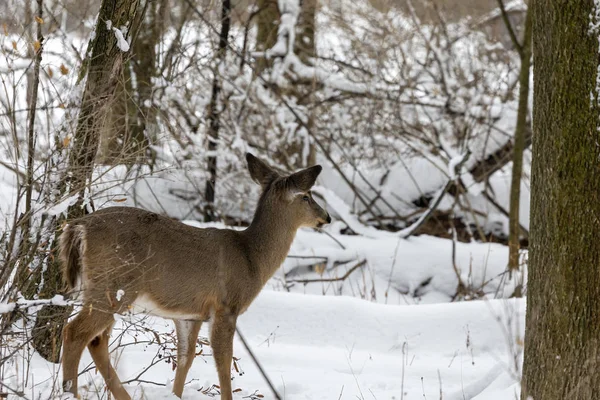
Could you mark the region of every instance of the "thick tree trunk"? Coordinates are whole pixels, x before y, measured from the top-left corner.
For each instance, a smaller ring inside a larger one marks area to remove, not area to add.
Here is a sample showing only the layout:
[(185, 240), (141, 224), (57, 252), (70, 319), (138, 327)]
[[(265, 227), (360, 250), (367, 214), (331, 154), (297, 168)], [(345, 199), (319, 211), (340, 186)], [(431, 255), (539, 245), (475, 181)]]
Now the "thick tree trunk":
[(533, 2), (534, 20), (533, 29), (534, 85), (532, 192), (529, 277), (524, 368), (521, 399), (552, 400), (596, 400), (600, 391), (600, 258), (600, 242), (598, 238), (600, 223), (600, 147), (598, 95), (596, 84), (599, 60), (598, 47), (598, 32), (590, 33), (590, 18), (594, 15), (593, 0), (537, 0)]
[(130, 56), (125, 61), (121, 76), (118, 80), (114, 95), (113, 105), (110, 110), (110, 121), (102, 130), (100, 138), (100, 162), (111, 164), (129, 164), (139, 161), (145, 161), (150, 136), (156, 121), (156, 108), (152, 105), (153, 85), (153, 79), (157, 73), (157, 62), (156, 47), (163, 33), (164, 23), (162, 14), (166, 7), (167, 0), (149, 1), (134, 41), (131, 46)]
[(521, 66), (519, 78), (519, 100), (517, 120), (514, 143), (512, 177), (510, 195), (509, 224), (509, 271), (511, 272), (519, 270), (519, 259), (520, 237), (521, 229), (519, 221), (520, 201), (520, 192), (523, 164), (523, 155), (526, 143), (527, 117), (529, 109), (529, 94), (531, 50), (532, 22), (532, 12), (530, 7), (527, 11), (523, 41), (521, 45)]
[(154, 87), (153, 80), (157, 75), (157, 59), (156, 48), (163, 34), (165, 26), (164, 15), (168, 6), (168, 0), (150, 2), (138, 36), (133, 47), (134, 54), (132, 62), (137, 84), (137, 105), (134, 109), (134, 122), (130, 138), (133, 144), (133, 151), (138, 157), (142, 157), (147, 151), (147, 145), (154, 142), (156, 138), (156, 125), (157, 109), (152, 103)]
[(127, 34), (123, 33), (126, 39), (131, 40), (138, 28), (142, 18), (144, 7), (139, 0), (103, 0), (95, 30), (96, 34), (92, 44), (92, 55), (89, 61), (88, 76), (83, 95), (82, 103), (69, 161), (69, 170), (71, 175), (67, 191), (72, 194), (79, 193), (79, 200), (75, 206), (69, 208), (69, 217), (73, 218), (82, 215), (83, 190), (91, 177), (99, 141), (99, 134), (106, 123), (106, 119), (114, 100), (115, 91), (122, 76), (123, 65), (129, 52), (120, 47), (116, 39), (117, 33), (115, 29), (127, 26)]
[(220, 127), (220, 114), (222, 111), (222, 103), (220, 99), (221, 85), (220, 79), (221, 66), (225, 60), (228, 43), (228, 38), (231, 22), (231, 4), (230, 0), (222, 0), (221, 25), (221, 29), (219, 37), (219, 44), (216, 58), (217, 60), (214, 75), (208, 119), (209, 120), (208, 145), (207, 147), (209, 154), (207, 158), (207, 169), (209, 176), (206, 183), (205, 192), (204, 220), (208, 222), (217, 220), (214, 204), (215, 200), (215, 190), (217, 175), (217, 157), (216, 153)]
[[(114, 28), (128, 27), (127, 34), (123, 32), (125, 39), (129, 39), (130, 35), (135, 32), (141, 20), (144, 8), (139, 0), (103, 0), (96, 25), (96, 35), (91, 44), (92, 52), (87, 69), (88, 76), (84, 90), (78, 121), (69, 157), (68, 176), (59, 189), (63, 195), (78, 195), (78, 201), (68, 209), (68, 218), (73, 219), (85, 215), (84, 200), (84, 192), (91, 179), (95, 159), (98, 148), (100, 132), (106, 122), (108, 113), (113, 102), (118, 80), (121, 76), (124, 60), (128, 53), (123, 45), (119, 46)], [(68, 308), (44, 307), (38, 313), (33, 333), (33, 344), (38, 353), (49, 361), (58, 362), (60, 350), (62, 326), (69, 313)], [(43, 293), (39, 296), (64, 293), (64, 286), (59, 266), (56, 261), (50, 261), (44, 273)], [(32, 279), (37, 280), (41, 277), (37, 273)], [(57, 228), (61, 225), (61, 221), (56, 221)]]

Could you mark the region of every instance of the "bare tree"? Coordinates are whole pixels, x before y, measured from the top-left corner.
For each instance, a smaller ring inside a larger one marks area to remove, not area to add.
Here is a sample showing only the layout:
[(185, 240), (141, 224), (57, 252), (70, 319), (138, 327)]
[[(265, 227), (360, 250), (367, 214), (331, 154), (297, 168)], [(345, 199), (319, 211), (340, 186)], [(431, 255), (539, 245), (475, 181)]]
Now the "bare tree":
[(230, 0), (222, 0), (221, 13), (221, 26), (213, 80), (212, 90), (208, 116), (209, 130), (207, 147), (209, 154), (207, 158), (207, 168), (209, 176), (206, 182), (205, 195), (204, 220), (208, 222), (217, 220), (214, 207), (215, 197), (215, 188), (217, 176), (217, 157), (216, 153), (220, 127), (221, 126), (220, 115), (222, 112), (223, 103), (220, 98), (221, 91), (220, 70), (225, 60), (228, 43), (229, 32), (231, 24), (231, 4)]
[[(106, 122), (106, 117), (114, 100), (115, 90), (131, 44), (143, 16), (144, 5), (136, 0), (103, 0), (96, 25), (94, 39), (90, 42), (91, 54), (85, 66), (87, 75), (80, 111), (69, 157), (69, 164), (65, 178), (61, 183), (60, 192), (78, 198), (68, 210), (69, 219), (80, 217), (87, 212), (86, 187), (91, 179), (99, 142), (99, 135)], [(42, 356), (51, 361), (58, 362), (60, 351), (62, 325), (69, 312), (68, 308), (52, 306), (46, 306), (38, 312), (33, 334), (34, 347)], [(50, 262), (44, 273), (44, 295), (53, 295), (57, 293), (64, 293), (64, 286), (61, 274), (56, 262)], [(41, 271), (30, 278), (33, 283), (41, 279)], [(62, 223), (59, 218), (54, 224), (59, 231)]]
[(526, 139), (528, 128), (527, 118), (529, 110), (529, 104), (531, 53), (532, 19), (531, 7), (527, 10), (524, 30), (523, 41), (519, 42), (506, 12), (503, 0), (498, 0), (499, 5), (503, 18), (512, 41), (520, 56), (521, 64), (519, 75), (519, 101), (517, 115), (517, 121), (514, 138), (514, 146), (512, 156), (512, 174), (510, 196), (509, 221), (509, 270), (511, 274), (519, 269), (519, 256), (521, 228), (519, 221), (521, 179), (523, 172), (523, 154), (526, 147)]
[(597, 239), (600, 220), (600, 174), (598, 158), (599, 148), (599, 95), (597, 83), (599, 56), (598, 44), (600, 15), (593, 2), (586, 0), (540, 0), (533, 2), (534, 106), (533, 119), (534, 137), (533, 148), (530, 252), (524, 366), (521, 398), (550, 400), (567, 399), (589, 400), (597, 399), (600, 385), (600, 370), (598, 366), (600, 342), (600, 286), (599, 282), (600, 244)]

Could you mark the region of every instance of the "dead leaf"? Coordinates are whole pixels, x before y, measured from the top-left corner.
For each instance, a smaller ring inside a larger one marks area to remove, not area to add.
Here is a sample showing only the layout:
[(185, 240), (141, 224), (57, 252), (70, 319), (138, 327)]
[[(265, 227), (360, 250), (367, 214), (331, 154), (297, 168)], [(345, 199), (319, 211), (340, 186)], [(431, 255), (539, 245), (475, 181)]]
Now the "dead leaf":
[(17, 42), (13, 40), (12, 43), (13, 50), (17, 51)]
[(124, 202), (128, 199), (125, 198), (120, 198), (122, 199), (114, 199), (111, 201), (119, 203)]
[(5, 36), (8, 36), (8, 27), (6, 23), (4, 23), (3, 26), (3, 31)]
[(33, 46), (36, 53), (37, 52), (40, 50), (41, 46), (41, 45), (40, 41), (37, 41), (37, 40), (33, 42)]
[(325, 263), (319, 263), (314, 266), (315, 273), (316, 271), (319, 275), (323, 275), (324, 271), (325, 271), (326, 265)]
[(53, 76), (53, 69), (52, 71), (51, 67), (48, 66), (47, 69), (47, 73), (50, 78), (54, 77)]
[(35, 16), (35, 19), (38, 24), (44, 24), (44, 20), (41, 18), (37, 16)]
[(60, 71), (63, 75), (67, 75), (69, 73), (69, 69), (63, 64), (62, 63), (60, 67)]
[(70, 144), (71, 138), (68, 136), (63, 139), (63, 147), (67, 147)]

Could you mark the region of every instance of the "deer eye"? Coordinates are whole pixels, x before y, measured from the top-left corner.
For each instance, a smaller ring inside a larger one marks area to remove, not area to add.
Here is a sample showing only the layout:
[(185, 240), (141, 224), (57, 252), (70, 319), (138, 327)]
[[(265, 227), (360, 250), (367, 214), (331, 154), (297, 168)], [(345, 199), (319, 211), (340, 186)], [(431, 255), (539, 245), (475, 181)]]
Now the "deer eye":
[(305, 195), (302, 197), (302, 200), (308, 202), (309, 200), (309, 196)]

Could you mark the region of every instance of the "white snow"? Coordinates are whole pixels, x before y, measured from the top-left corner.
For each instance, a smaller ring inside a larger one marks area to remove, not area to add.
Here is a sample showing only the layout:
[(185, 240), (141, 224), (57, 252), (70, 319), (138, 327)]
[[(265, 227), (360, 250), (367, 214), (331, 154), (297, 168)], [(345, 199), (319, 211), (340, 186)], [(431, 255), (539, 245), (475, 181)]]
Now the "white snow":
[(45, 213), (49, 215), (54, 216), (62, 214), (66, 212), (69, 206), (71, 206), (76, 203), (79, 196), (79, 192), (75, 194), (70, 196), (61, 201), (55, 205), (47, 209)]
[(129, 43), (128, 42), (125, 38), (125, 36), (122, 30), (114, 27), (112, 29), (114, 33), (117, 40), (117, 45), (118, 47), (121, 51), (125, 52), (129, 51), (130, 47)]
[(2, 314), (9, 313), (13, 311), (15, 307), (15, 303), (0, 303), (0, 314)]
[[(419, 400), (426, 398), (439, 398), (440, 389), (448, 400), (470, 399), (489, 400), (502, 398), (485, 387), (495, 384), (506, 395), (516, 391), (513, 366), (518, 359), (523, 332), (524, 300), (500, 300), (414, 306), (396, 306), (376, 304), (353, 298), (316, 296), (264, 291), (239, 321), (239, 327), (281, 395), (288, 400), (302, 399), (327, 400), (341, 398), (359, 398), (368, 394), (369, 398)], [(123, 345), (117, 368), (123, 381), (134, 378), (156, 359), (158, 351), (166, 362), (158, 362), (138, 379), (163, 384), (175, 378), (168, 355), (175, 352), (171, 342), (143, 344), (155, 335), (131, 326), (124, 331), (126, 321), (119, 321), (112, 335)], [(273, 397), (237, 338), (234, 344), (234, 354), (244, 374), (233, 373), (233, 387), (240, 390), (233, 398), (241, 399), (257, 391), (268, 399)], [(210, 349), (198, 345), (204, 351), (195, 361), (189, 373), (183, 399), (205, 398), (196, 391), (218, 383), (216, 372)], [(135, 399), (149, 398), (153, 399), (172, 398), (167, 389), (150, 384), (133, 383), (126, 386)], [(81, 375), (79, 386), (84, 398), (104, 391), (101, 376), (92, 370)], [(30, 373), (37, 383), (51, 381), (60, 371), (35, 356)], [(145, 318), (143, 326), (154, 329), (163, 337), (173, 332), (173, 325), (156, 318)], [(81, 370), (92, 363), (86, 350), (81, 365)], [(201, 336), (208, 335), (208, 324), (203, 325)]]

